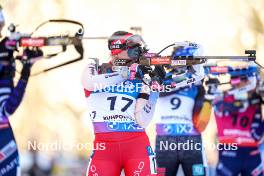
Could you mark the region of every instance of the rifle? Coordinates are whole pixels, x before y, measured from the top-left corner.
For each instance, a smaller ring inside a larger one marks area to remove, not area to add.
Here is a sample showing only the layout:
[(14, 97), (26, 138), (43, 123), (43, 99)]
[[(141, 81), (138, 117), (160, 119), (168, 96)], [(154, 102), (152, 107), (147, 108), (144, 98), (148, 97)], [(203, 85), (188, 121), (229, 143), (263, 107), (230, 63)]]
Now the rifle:
[[(7, 41), (6, 46), (17, 51), (18, 51), (19, 48), (25, 48), (29, 47), (34, 48), (40, 48), (48, 46), (61, 46), (61, 51), (55, 53), (49, 54), (44, 54), (43, 58), (49, 59), (67, 51), (68, 46), (74, 46), (75, 49), (79, 55), (77, 58), (74, 58), (69, 61), (65, 62), (62, 63), (49, 68), (47, 68), (33, 75), (33, 76), (41, 74), (49, 71), (69, 64), (74, 63), (83, 59), (83, 55), (84, 51), (82, 43), (82, 38), (84, 33), (84, 29), (83, 25), (79, 22), (73, 20), (63, 19), (53, 19), (46, 21), (37, 26), (34, 31), (29, 34), (23, 34), (19, 32), (17, 32), (15, 24), (11, 24), (8, 28), (9, 31), (11, 35), (9, 36), (9, 40)], [(78, 27), (78, 28), (77, 32), (76, 30), (73, 35), (64, 35), (44, 36), (39, 36), (35, 37), (34, 34), (41, 28), (45, 25), (49, 24), (51, 23), (66, 23), (72, 25), (74, 25)], [(27, 59), (22, 56), (20, 55), (19, 55), (15, 57), (15, 59), (20, 60)]]
[[(140, 58), (140, 62), (138, 63), (145, 65), (153, 65), (155, 66), (160, 65), (164, 67), (174, 68), (177, 70), (178, 67), (188, 66), (192, 66), (206, 63), (210, 60), (229, 60), (244, 61), (253, 62), (259, 66), (261, 67), (261, 65), (256, 62), (256, 51), (254, 50), (245, 50), (245, 56), (190, 56), (161, 56), (161, 53), (167, 49), (173, 46), (176, 47), (201, 47), (197, 44), (188, 42), (177, 42), (167, 46), (157, 53), (146, 53)], [(204, 73), (208, 74), (211, 73), (216, 70), (222, 69), (223, 73), (232, 72), (233, 76), (241, 74), (244, 70), (240, 71), (238, 70), (234, 70), (233, 71), (231, 67), (224, 67), (210, 66), (208, 65), (204, 67), (206, 72)], [(178, 83), (172, 79), (171, 80), (172, 83), (175, 83), (176, 87), (183, 87), (179, 85), (181, 84), (186, 86), (193, 84), (202, 80), (204, 76), (199, 76), (194, 73), (192, 78), (185, 77), (185, 80)], [(256, 67), (249, 67), (250, 69), (245, 74), (253, 75), (256, 74)], [(182, 75), (177, 77), (182, 77)]]
[(161, 53), (167, 49), (171, 47), (199, 47), (199, 45), (195, 43), (187, 42), (177, 42), (164, 47), (162, 50), (155, 54), (156, 53), (145, 53), (140, 59), (140, 63), (144, 65), (169, 65), (174, 67), (189, 66), (206, 63), (209, 60), (233, 60), (248, 61), (252, 61), (256, 63), (256, 64), (260, 66), (261, 65), (256, 62), (256, 50), (245, 50), (245, 55), (247, 56), (173, 56), (175, 57), (169, 56), (161, 56)]

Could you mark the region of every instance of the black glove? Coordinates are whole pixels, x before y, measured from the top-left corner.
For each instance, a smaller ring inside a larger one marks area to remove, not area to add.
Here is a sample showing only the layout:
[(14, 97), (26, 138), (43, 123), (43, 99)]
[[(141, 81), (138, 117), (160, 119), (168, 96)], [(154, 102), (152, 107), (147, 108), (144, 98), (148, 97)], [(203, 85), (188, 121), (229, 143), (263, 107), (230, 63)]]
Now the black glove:
[(163, 84), (164, 78), (165, 80), (166, 72), (163, 66), (158, 65), (157, 67), (156, 65), (152, 73), (150, 74), (152, 81), (157, 81), (160, 85)]
[(13, 50), (9, 49), (6, 44), (8, 42), (8, 38), (5, 37), (4, 39), (0, 41), (0, 79), (13, 79), (13, 78), (15, 75), (15, 61), (13, 57)]
[(21, 79), (24, 79), (22, 80), (27, 81), (30, 75), (31, 68), (33, 64), (33, 62), (31, 62), (32, 59), (43, 56), (43, 53), (41, 49), (37, 48), (32, 49), (26, 48), (23, 52), (23, 59), (22, 57), (21, 61), (23, 65), (23, 67), (21, 73)]
[(218, 86), (220, 83), (218, 79), (216, 78), (209, 78), (205, 83), (205, 84), (207, 87), (205, 97), (206, 100), (210, 102), (214, 99), (216, 94), (218, 93), (217, 90)]
[(26, 64), (29, 63), (32, 65), (30, 61), (31, 61), (31, 59), (43, 56), (43, 52), (42, 50), (38, 48), (34, 48), (32, 49), (26, 48), (25, 50), (24, 48), (22, 61), (23, 65), (25, 62)]
[(138, 65), (137, 71), (136, 74), (136, 78), (140, 79), (144, 78), (145, 73), (146, 74), (150, 74), (152, 72), (152, 68), (150, 66), (146, 65)]

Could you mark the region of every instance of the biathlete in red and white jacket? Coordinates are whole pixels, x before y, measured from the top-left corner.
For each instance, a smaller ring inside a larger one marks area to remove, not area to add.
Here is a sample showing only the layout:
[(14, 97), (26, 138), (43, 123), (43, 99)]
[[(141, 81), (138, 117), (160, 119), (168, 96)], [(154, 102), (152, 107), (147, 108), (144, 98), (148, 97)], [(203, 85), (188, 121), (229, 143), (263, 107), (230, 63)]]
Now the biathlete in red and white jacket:
[[(156, 170), (155, 155), (150, 145), (149, 140), (144, 128), (148, 125), (152, 118), (155, 106), (159, 93), (150, 91), (149, 87), (139, 79), (132, 79), (136, 75), (143, 75), (151, 68), (134, 64), (142, 52), (141, 41), (137, 41), (138, 36), (124, 31), (117, 31), (109, 38), (109, 47), (112, 59), (110, 63), (102, 64), (101, 69), (97, 70), (94, 64), (88, 65), (83, 74), (82, 82), (84, 87), (91, 119), (93, 123), (94, 131), (95, 135), (94, 146), (100, 146), (98, 150), (94, 150), (89, 163), (87, 171), (87, 175), (119, 176), (123, 168), (127, 176), (138, 175), (156, 175)], [(129, 70), (121, 71), (113, 71), (113, 66), (121, 60), (124, 64), (129, 67)]]

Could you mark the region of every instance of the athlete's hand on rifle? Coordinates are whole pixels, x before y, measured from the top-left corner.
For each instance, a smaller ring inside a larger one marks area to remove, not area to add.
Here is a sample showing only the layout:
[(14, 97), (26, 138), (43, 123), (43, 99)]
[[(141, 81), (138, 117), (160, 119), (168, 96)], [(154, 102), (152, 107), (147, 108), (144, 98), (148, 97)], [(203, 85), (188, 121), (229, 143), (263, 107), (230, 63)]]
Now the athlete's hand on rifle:
[(165, 78), (166, 74), (166, 71), (165, 71), (163, 66), (158, 66), (160, 65), (156, 66), (155, 67), (153, 71), (150, 75), (151, 79), (150, 85), (152, 90), (154, 90), (161, 91), (163, 88), (163, 82)]
[(153, 89), (156, 90), (161, 90), (162, 88), (163, 81), (165, 77), (166, 73), (163, 67), (164, 66), (155, 66), (154, 71), (151, 67), (151, 66), (146, 65), (142, 65), (135, 63), (130, 66), (130, 73), (129, 80), (138, 79), (142, 80)]
[(130, 80), (137, 79), (143, 79), (146, 74), (150, 74), (152, 72), (152, 68), (150, 66), (137, 64), (138, 63), (133, 63), (129, 68), (129, 78)]
[(212, 102), (215, 99), (216, 95), (218, 92), (218, 84), (220, 84), (219, 80), (216, 78), (210, 78), (205, 82), (206, 88), (205, 100), (210, 101), (208, 102)]
[(21, 64), (22, 62), (23, 66), (21, 74), (21, 78), (26, 81), (27, 81), (30, 75), (31, 68), (34, 63), (42, 58), (43, 54), (42, 50), (38, 48), (34, 48), (32, 49), (26, 48), (25, 50), (24, 48), (23, 54), (21, 60)]

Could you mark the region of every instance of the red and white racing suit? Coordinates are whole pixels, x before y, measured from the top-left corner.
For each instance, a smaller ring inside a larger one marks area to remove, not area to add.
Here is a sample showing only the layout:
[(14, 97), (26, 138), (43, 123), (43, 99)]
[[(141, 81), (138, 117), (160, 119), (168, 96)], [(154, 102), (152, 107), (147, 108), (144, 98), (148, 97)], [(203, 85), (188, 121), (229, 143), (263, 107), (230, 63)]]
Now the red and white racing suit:
[[(150, 93), (150, 95), (143, 93), (143, 85), (141, 81), (137, 80), (126, 80), (118, 72), (102, 74), (98, 74), (93, 65), (88, 65), (83, 75), (83, 84), (90, 114), (90, 117), (92, 121), (95, 135), (94, 146), (95, 149), (91, 157), (87, 171), (87, 176), (119, 176), (123, 168), (126, 175), (129, 176), (141, 176), (156, 175), (156, 170), (155, 155), (151, 147), (147, 136), (143, 127), (139, 125), (138, 120), (136, 120), (135, 115), (136, 114), (140, 117), (140, 121), (148, 123), (152, 118), (156, 101), (158, 97), (158, 93)], [(138, 106), (139, 99), (144, 99), (143, 104)]]

